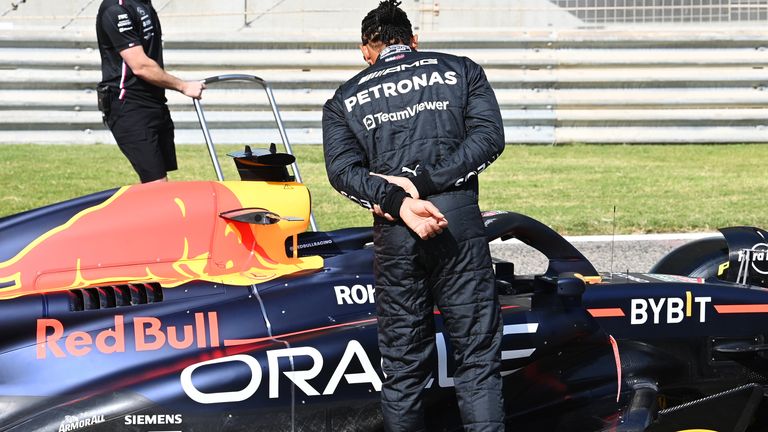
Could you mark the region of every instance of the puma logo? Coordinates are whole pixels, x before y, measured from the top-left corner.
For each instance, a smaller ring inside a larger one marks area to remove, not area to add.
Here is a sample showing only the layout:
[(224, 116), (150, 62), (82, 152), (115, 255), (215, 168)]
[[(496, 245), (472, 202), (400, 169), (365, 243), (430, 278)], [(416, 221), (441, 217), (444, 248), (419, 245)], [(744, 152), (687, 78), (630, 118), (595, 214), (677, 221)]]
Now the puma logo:
[(411, 169), (407, 167), (403, 167), (401, 168), (401, 172), (405, 172), (410, 173), (414, 176), (418, 175), (417, 174), (417, 172), (416, 172), (420, 166), (420, 164), (413, 169)]

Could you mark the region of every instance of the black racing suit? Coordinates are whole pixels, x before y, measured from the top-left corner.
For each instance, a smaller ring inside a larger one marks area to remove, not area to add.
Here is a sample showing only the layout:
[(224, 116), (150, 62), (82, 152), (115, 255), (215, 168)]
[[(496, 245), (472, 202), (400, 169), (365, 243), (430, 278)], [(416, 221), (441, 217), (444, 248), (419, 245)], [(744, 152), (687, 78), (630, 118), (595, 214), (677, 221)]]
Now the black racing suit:
[(404, 190), (368, 173), (410, 177), (422, 197), (436, 205), (449, 221), (448, 229), (433, 239), (423, 241), (399, 221), (389, 222), (380, 217), (374, 217), (375, 273), (379, 341), (385, 378), (382, 390), (382, 405), (387, 431), (412, 431), (426, 430), (422, 395), (433, 374), (435, 340), (434, 305), (440, 310), (457, 368), (454, 381), (465, 430), (478, 431), (504, 430), (500, 369), (501, 320), (490, 255), (479, 210), (477, 174), (499, 156), (504, 147), (504, 134), (498, 103), (481, 67), (469, 59), (440, 53), (412, 51), (402, 44), (385, 48), (376, 63), (340, 87), (323, 108), (323, 134), (326, 168), (331, 185), (346, 197), (369, 209), (376, 204), (396, 218), (405, 195)]

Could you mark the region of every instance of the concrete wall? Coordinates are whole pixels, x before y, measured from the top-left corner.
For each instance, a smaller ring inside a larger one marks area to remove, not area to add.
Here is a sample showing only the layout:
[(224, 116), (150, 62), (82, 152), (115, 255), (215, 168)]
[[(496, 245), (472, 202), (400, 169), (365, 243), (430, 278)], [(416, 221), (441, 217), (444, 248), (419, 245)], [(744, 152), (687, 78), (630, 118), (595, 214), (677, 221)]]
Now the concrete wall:
[[(440, 50), (468, 56), (483, 65), (501, 104), (508, 142), (549, 144), (577, 142), (615, 143), (728, 142), (768, 142), (768, 34), (762, 21), (722, 22), (723, 14), (711, 14), (713, 22), (666, 22), (667, 17), (691, 20), (692, 14), (678, 8), (691, 0), (653, 0), (669, 9), (658, 9), (659, 22), (632, 22), (615, 4), (627, 5), (646, 0), (405, 0), (404, 4), (426, 50)], [(165, 30), (166, 66), (173, 73), (187, 80), (235, 72), (261, 76), (272, 84), (294, 143), (320, 143), (320, 108), (337, 86), (365, 66), (356, 47), (360, 20), (377, 1), (248, 0), (220, 2), (201, 0), (154, 0)], [(0, 143), (27, 142), (80, 143), (113, 141), (96, 112), (93, 90), (100, 77), (93, 22), (100, 0), (53, 1), (28, 0), (15, 10), (0, 10)], [(216, 141), (243, 143), (245, 137), (263, 142), (278, 141), (263, 92), (250, 86), (234, 84), (207, 91), (204, 101), (212, 126), (221, 131)], [(201, 135), (189, 100), (174, 92), (168, 92), (180, 143), (200, 143)], [(746, 12), (768, 10), (768, 0), (752, 0)], [(591, 14), (590, 4), (615, 13)], [(761, 17), (760, 13), (734, 13), (728, 17)], [(607, 18), (621, 15), (620, 22), (606, 23)], [(707, 0), (722, 5), (734, 0)]]

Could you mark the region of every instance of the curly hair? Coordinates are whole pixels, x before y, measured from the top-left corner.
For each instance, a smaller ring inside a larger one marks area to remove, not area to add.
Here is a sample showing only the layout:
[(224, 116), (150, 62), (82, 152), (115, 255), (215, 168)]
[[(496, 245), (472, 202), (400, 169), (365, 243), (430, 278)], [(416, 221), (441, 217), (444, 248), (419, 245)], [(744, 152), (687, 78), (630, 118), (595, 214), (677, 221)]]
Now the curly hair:
[(380, 2), (378, 7), (370, 11), (362, 21), (361, 29), (362, 41), (363, 46), (369, 43), (383, 43), (387, 45), (401, 44), (410, 45), (413, 35), (412, 26), (405, 12), (399, 7), (402, 2), (397, 0), (385, 0)]

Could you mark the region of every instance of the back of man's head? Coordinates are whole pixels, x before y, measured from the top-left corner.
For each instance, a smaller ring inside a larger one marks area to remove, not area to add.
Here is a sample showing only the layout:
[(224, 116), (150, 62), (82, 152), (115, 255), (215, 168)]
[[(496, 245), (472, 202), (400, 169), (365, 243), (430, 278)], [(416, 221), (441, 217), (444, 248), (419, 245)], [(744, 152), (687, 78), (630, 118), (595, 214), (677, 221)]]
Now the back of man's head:
[(412, 27), (407, 15), (399, 6), (403, 2), (395, 0), (385, 0), (380, 2), (378, 7), (370, 11), (362, 21), (361, 32), (363, 45), (371, 44), (376, 45), (380, 43), (387, 46), (397, 44), (411, 45), (413, 34)]

